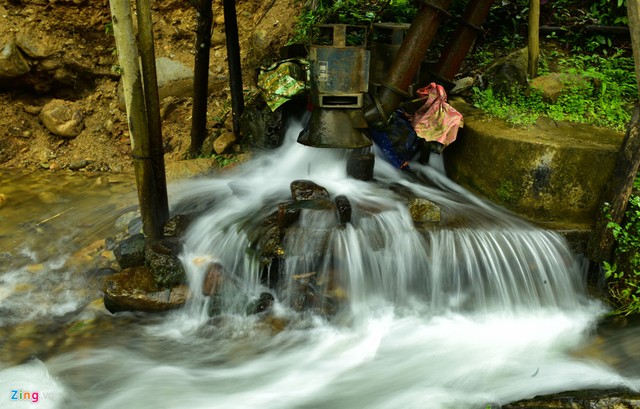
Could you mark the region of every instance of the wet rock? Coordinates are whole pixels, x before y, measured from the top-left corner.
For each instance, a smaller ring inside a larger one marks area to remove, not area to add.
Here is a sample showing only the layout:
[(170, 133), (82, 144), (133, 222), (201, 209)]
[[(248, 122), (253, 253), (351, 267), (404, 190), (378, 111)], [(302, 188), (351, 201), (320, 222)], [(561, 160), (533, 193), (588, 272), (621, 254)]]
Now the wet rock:
[(413, 198), (408, 205), (409, 211), (415, 224), (432, 223), (439, 223), (441, 220), (441, 210), (438, 205), (424, 198)]
[(343, 225), (350, 223), (351, 219), (352, 210), (351, 205), (347, 197), (343, 195), (339, 195), (334, 199), (337, 211), (339, 223)]
[(322, 277), (318, 277), (317, 271), (293, 276), (293, 288), (292, 307), (298, 311), (313, 311), (316, 313), (327, 316), (335, 315), (338, 309), (338, 304), (331, 298), (326, 296), (325, 292), (328, 288), (330, 283)]
[(585, 390), (583, 391), (574, 391), (542, 396), (538, 396), (532, 399), (518, 401), (501, 406), (502, 409), (537, 409), (546, 408), (569, 409), (640, 409), (640, 393), (621, 390)]
[(184, 286), (177, 286), (173, 288), (165, 289), (158, 287), (153, 273), (147, 267), (134, 267), (110, 276), (105, 280), (104, 291), (104, 303), (106, 308), (113, 313), (121, 311), (132, 311), (159, 312), (182, 307), (188, 297), (188, 288)]
[(212, 263), (205, 274), (204, 281), (203, 279), (202, 295), (206, 296), (210, 296), (216, 294), (221, 287), (223, 281), (224, 267), (219, 263)]
[(175, 237), (165, 237), (151, 244), (151, 249), (158, 253), (168, 255), (177, 255), (181, 253), (183, 246), (182, 242), (179, 238)]
[(311, 310), (315, 305), (317, 301), (319, 292), (317, 288), (316, 278), (317, 274), (316, 272), (310, 272), (308, 273), (300, 274), (293, 276), (293, 290), (294, 296), (292, 299), (293, 308), (298, 311)]
[(39, 116), (41, 121), (50, 132), (56, 135), (67, 138), (73, 138), (79, 135), (84, 128), (84, 113), (79, 109), (75, 108), (73, 103), (64, 100), (54, 99), (44, 106)]
[(270, 311), (272, 308), (275, 300), (272, 294), (266, 292), (262, 292), (256, 301), (250, 304), (247, 309), (247, 314), (258, 314)]
[(193, 220), (193, 216), (184, 214), (178, 214), (171, 217), (167, 223), (165, 224), (163, 232), (165, 237), (179, 237), (183, 236), (190, 224)]
[(112, 268), (106, 267), (98, 267), (87, 271), (85, 274), (89, 277), (103, 277), (112, 275), (118, 272)]
[(133, 235), (140, 234), (142, 231), (143, 226), (142, 223), (141, 217), (136, 217), (132, 219), (128, 222), (127, 229), (128, 234)]
[(0, 79), (5, 78), (13, 78), (28, 73), (31, 69), (29, 64), (16, 45), (14, 41), (5, 43), (0, 51)]
[(146, 265), (152, 272), (156, 283), (159, 288), (169, 288), (184, 283), (186, 279), (186, 274), (184, 268), (177, 256), (179, 253), (179, 249), (175, 247), (166, 239), (161, 243), (155, 243), (147, 249), (145, 253)]
[(292, 195), (292, 199), (295, 201), (301, 201), (312, 200), (320, 198), (330, 198), (328, 191), (323, 187), (311, 181), (305, 180), (296, 180), (290, 183), (290, 187)]
[(225, 132), (216, 139), (213, 144), (213, 148), (216, 154), (221, 154), (230, 151), (231, 147), (236, 141), (236, 135), (232, 132)]
[(281, 230), (278, 225), (267, 226), (266, 228), (255, 243), (255, 247), (260, 256), (260, 262), (264, 264), (269, 264), (273, 258), (284, 256), (284, 250), (281, 245)]
[(135, 211), (131, 211), (124, 213), (117, 218), (115, 222), (115, 227), (120, 231), (126, 231), (131, 221), (138, 217), (139, 217), (139, 213)]
[(114, 254), (118, 263), (122, 269), (130, 268), (144, 265), (145, 259), (145, 238), (143, 234), (137, 234), (120, 242), (114, 250)]
[(282, 228), (287, 228), (291, 226), (296, 223), (299, 219), (300, 215), (300, 207), (295, 204), (295, 202), (288, 202), (286, 203), (280, 203), (278, 206), (278, 225)]

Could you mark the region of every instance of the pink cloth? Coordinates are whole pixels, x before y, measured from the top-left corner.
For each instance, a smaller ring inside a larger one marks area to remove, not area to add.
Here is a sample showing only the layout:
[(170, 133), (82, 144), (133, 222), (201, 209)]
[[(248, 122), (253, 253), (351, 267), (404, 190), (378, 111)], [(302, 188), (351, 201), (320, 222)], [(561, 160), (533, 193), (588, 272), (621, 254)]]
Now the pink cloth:
[(412, 125), (418, 136), (428, 141), (434, 141), (446, 146), (456, 140), (458, 129), (463, 126), (463, 115), (447, 103), (447, 96), (443, 87), (432, 82), (431, 84), (416, 91), (421, 98), (426, 98), (426, 102), (415, 113), (412, 120)]

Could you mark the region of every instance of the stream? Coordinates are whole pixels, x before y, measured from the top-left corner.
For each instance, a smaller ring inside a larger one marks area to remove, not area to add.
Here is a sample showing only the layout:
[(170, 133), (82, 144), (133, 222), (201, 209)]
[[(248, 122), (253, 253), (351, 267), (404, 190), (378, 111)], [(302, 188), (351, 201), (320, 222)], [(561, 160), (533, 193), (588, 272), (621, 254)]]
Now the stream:
[[(132, 179), (123, 175), (93, 176), (0, 171), (0, 408), (38, 407), (67, 409), (148, 408), (420, 408), (483, 409), (538, 395), (570, 390), (627, 388), (640, 391), (640, 325), (600, 326), (608, 307), (586, 293), (586, 261), (571, 251), (561, 235), (534, 226), (478, 198), (446, 178), (434, 157), (431, 166), (411, 163), (412, 173), (399, 171), (378, 158), (372, 183), (346, 177), (344, 151), (308, 148), (294, 142), (302, 126), (293, 123), (283, 146), (215, 177), (199, 177), (170, 184), (169, 198), (172, 209), (204, 208), (186, 234), (181, 258), (192, 294), (184, 308), (160, 314), (108, 313), (102, 303), (102, 280), (113, 264), (112, 241), (135, 227), (137, 197)], [(291, 234), (283, 241), (284, 273), (276, 287), (267, 286), (260, 276), (263, 267), (249, 248), (248, 226), (291, 198), (290, 182), (300, 179), (312, 180), (334, 196), (346, 195), (352, 207), (351, 222), (340, 227), (334, 211), (303, 209), (297, 222), (299, 235)], [(340, 301), (335, 315), (295, 309), (297, 279), (312, 272), (319, 279), (335, 279), (334, 293)], [(437, 228), (416, 229), (399, 190), (432, 201), (442, 210), (442, 220)], [(215, 262), (225, 267), (225, 284), (216, 298), (200, 295), (208, 264)], [(247, 314), (247, 308), (266, 292), (275, 299), (269, 314)], [(314, 238), (317, 231), (327, 232), (321, 244)]]

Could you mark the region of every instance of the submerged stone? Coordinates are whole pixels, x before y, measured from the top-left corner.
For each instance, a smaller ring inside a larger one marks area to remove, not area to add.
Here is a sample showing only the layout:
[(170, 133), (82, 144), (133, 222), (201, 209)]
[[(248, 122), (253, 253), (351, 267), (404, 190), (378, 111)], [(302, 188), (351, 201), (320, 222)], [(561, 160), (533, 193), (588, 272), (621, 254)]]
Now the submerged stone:
[(208, 269), (203, 280), (202, 295), (206, 296), (210, 296), (216, 294), (222, 285), (223, 281), (224, 267), (219, 263), (212, 263)]
[(271, 293), (263, 292), (256, 301), (250, 304), (247, 309), (247, 314), (258, 314), (266, 312), (270, 310), (273, 306), (275, 299)]
[(413, 198), (409, 204), (409, 211), (415, 224), (434, 223), (439, 223), (441, 219), (441, 210), (439, 206), (433, 202), (423, 198)]

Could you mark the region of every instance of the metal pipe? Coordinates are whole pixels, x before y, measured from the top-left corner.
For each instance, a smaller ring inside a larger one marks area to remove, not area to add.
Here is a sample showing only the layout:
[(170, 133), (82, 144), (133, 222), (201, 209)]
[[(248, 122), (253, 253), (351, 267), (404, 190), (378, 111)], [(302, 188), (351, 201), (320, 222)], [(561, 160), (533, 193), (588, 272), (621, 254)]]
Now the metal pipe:
[(233, 131), (238, 137), (240, 128), (239, 126), (240, 118), (244, 110), (244, 103), (239, 40), (238, 33), (238, 29), (235, 4), (235, 0), (223, 0), (225, 28), (230, 84), (232, 104)]
[(195, 5), (197, 11), (196, 42), (196, 49), (194, 65), (194, 79), (190, 151), (192, 155), (198, 154), (207, 135), (206, 123), (207, 119), (208, 80), (209, 74), (211, 35), (213, 18), (212, 5), (212, 0), (196, 0)]
[(447, 10), (452, 0), (423, 0), (423, 5), (416, 15), (396, 55), (387, 75), (388, 81), (381, 83), (382, 87), (378, 96), (373, 98), (375, 102), (364, 108), (364, 114), (367, 121), (371, 126), (378, 126), (387, 122), (393, 112), (407, 96), (407, 89), (412, 82), (441, 23), (448, 14)]
[(467, 6), (460, 22), (442, 53), (440, 58), (434, 69), (433, 74), (447, 81), (452, 81), (455, 76), (458, 72), (463, 61), (474, 42), (489, 12), (494, 0), (471, 0)]

